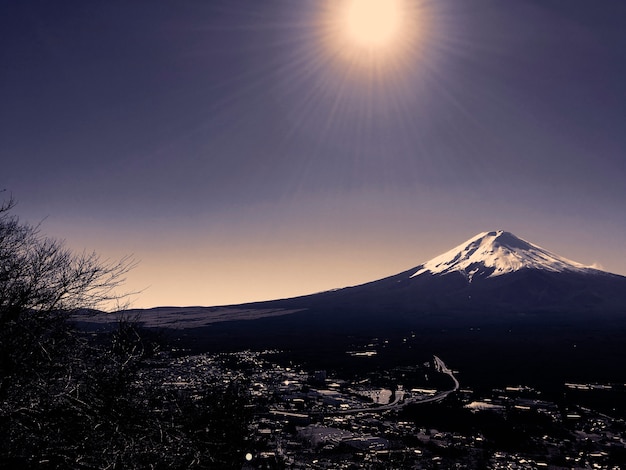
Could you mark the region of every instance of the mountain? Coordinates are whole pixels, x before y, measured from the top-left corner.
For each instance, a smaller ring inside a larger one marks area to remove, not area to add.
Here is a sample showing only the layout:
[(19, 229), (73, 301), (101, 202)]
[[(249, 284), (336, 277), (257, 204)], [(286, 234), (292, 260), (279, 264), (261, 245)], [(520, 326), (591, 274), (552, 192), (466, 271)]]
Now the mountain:
[(569, 260), (505, 231), (500, 230), (481, 233), (441, 255), (401, 273), (365, 284), (294, 298), (224, 307), (162, 308), (145, 311), (144, 319), (147, 323), (162, 327), (167, 324), (175, 324), (180, 328), (194, 328), (211, 324), (232, 321), (239, 323), (267, 319), (278, 328), (296, 323), (304, 328), (339, 328), (344, 330), (405, 324), (418, 325), (450, 322), (452, 317), (456, 323), (473, 322), (479, 316), (490, 316), (497, 322), (506, 315), (521, 314), (567, 315), (570, 319), (577, 315), (626, 314), (626, 277), (609, 273)]
[(595, 313), (626, 312), (626, 277), (605, 272), (561, 257), (505, 231), (493, 231), (479, 234), (447, 252), (411, 269), (393, 276), (361, 285), (324, 293), (283, 301), (295, 308), (310, 308), (341, 313), (339, 319), (358, 314), (360, 321), (372, 321), (378, 318), (388, 322), (397, 317), (416, 320), (428, 315), (474, 314), (539, 313)]
[(492, 380), (558, 381), (563, 380), (623, 380), (622, 367), (626, 357), (626, 277), (601, 271), (561, 257), (505, 231), (493, 231), (479, 234), (440, 256), (393, 276), (356, 286), (294, 298), (223, 307), (163, 308), (138, 312), (146, 325), (174, 331), (183, 344), (196, 350), (251, 349), (273, 349), (289, 351), (289, 360), (303, 360), (320, 368), (331, 368), (351, 359), (345, 352), (365, 347), (375, 347), (382, 365), (419, 361), (420, 355), (439, 354), (464, 371), (466, 379), (478, 384)]

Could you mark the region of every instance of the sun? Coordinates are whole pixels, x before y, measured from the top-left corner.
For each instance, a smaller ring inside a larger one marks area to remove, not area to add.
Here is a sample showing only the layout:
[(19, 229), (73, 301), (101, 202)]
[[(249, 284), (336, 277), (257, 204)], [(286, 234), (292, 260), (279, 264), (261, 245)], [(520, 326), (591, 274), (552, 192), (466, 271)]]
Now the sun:
[(352, 42), (354, 46), (369, 49), (380, 49), (393, 45), (394, 40), (398, 39), (401, 31), (402, 21), (402, 6), (400, 0), (351, 0), (346, 3), (344, 14), (344, 26), (347, 39)]
[(368, 70), (375, 71), (378, 76), (399, 72), (408, 62), (413, 61), (422, 49), (425, 35), (425, 18), (422, 0), (326, 0), (323, 5), (319, 30), (327, 56), (331, 58), (346, 71), (350, 70), (360, 74)]

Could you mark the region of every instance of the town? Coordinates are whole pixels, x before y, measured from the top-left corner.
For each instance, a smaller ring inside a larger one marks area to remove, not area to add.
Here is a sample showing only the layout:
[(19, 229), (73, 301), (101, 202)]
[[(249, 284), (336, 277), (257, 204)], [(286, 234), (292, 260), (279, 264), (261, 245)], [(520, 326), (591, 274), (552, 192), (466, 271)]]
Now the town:
[[(246, 447), (240, 449), (242, 469), (308, 469), (405, 468), (409, 469), (460, 468), (517, 469), (523, 468), (554, 469), (618, 469), (626, 459), (626, 423), (623, 418), (585, 406), (584, 393), (624, 393), (624, 384), (563, 384), (564, 393), (556, 400), (531, 387), (518, 385), (478, 392), (460, 385), (453, 371), (437, 355), (420, 364), (339, 376), (326, 370), (309, 370), (296, 364), (286, 364), (281, 350), (193, 354), (180, 350), (158, 356), (141, 372), (179, 396), (198, 400), (206, 382), (225, 387), (234, 382), (245, 384), (250, 417)], [(367, 351), (356, 351), (357, 356), (367, 357)]]

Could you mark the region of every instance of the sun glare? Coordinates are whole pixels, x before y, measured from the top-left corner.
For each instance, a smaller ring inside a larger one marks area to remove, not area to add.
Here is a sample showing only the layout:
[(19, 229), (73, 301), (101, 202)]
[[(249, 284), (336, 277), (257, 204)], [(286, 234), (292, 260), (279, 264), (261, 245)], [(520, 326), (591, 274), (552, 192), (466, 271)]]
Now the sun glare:
[(368, 48), (382, 48), (390, 45), (397, 37), (401, 27), (402, 14), (400, 0), (351, 0), (347, 5), (345, 16), (345, 27), (348, 38), (357, 46)]
[(373, 132), (381, 132), (380, 144), (384, 141), (383, 130), (394, 126), (406, 127), (408, 136), (414, 117), (407, 109), (422, 93), (436, 66), (437, 50), (446, 40), (439, 27), (442, 22), (438, 0), (318, 0), (309, 2), (298, 2), (298, 15), (293, 29), (301, 32), (301, 37), (286, 29), (285, 43), (299, 39), (291, 60), (282, 71), (285, 86), (300, 100), (300, 105), (292, 108), (290, 120), (293, 131), (308, 135), (318, 128), (320, 135), (344, 135), (346, 142), (354, 140), (354, 154), (362, 155), (372, 151), (369, 147), (359, 148), (359, 142), (368, 141)]
[(361, 71), (368, 69), (380, 76), (396, 73), (407, 64), (414, 61), (417, 55), (422, 49), (425, 30), (423, 2), (416, 0), (325, 0), (320, 26), (320, 31), (328, 56), (337, 59), (337, 66), (342, 64), (344, 70)]

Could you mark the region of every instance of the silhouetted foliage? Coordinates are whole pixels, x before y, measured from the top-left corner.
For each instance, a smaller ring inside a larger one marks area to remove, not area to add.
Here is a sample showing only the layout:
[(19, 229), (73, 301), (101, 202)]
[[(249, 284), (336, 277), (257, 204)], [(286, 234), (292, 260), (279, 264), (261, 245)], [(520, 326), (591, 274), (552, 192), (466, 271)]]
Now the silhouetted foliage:
[(197, 392), (203, 399), (190, 399), (168, 390), (153, 376), (144, 373), (147, 360), (160, 352), (161, 343), (142, 331), (136, 319), (121, 317), (113, 330), (93, 338), (76, 330), (69, 316), (120, 299), (116, 292), (133, 263), (129, 257), (110, 264), (94, 254), (74, 254), (59, 241), (41, 235), (38, 227), (24, 223), (10, 213), (15, 203), (10, 200), (0, 206), (0, 468), (101, 468), (116, 469), (139, 468), (235, 468), (240, 464), (242, 443), (247, 435), (247, 388), (236, 382), (227, 385), (206, 384)]
[(79, 309), (93, 308), (122, 297), (115, 290), (123, 283), (125, 274), (133, 267), (132, 259), (126, 258), (114, 263), (101, 260), (96, 253), (74, 254), (60, 241), (42, 235), (37, 227), (20, 221), (18, 217), (10, 214), (15, 204), (12, 198), (0, 205), (0, 398), (4, 398), (8, 387), (21, 377), (32, 377), (42, 370), (46, 371), (65, 354), (68, 338), (66, 321), (69, 314)]

